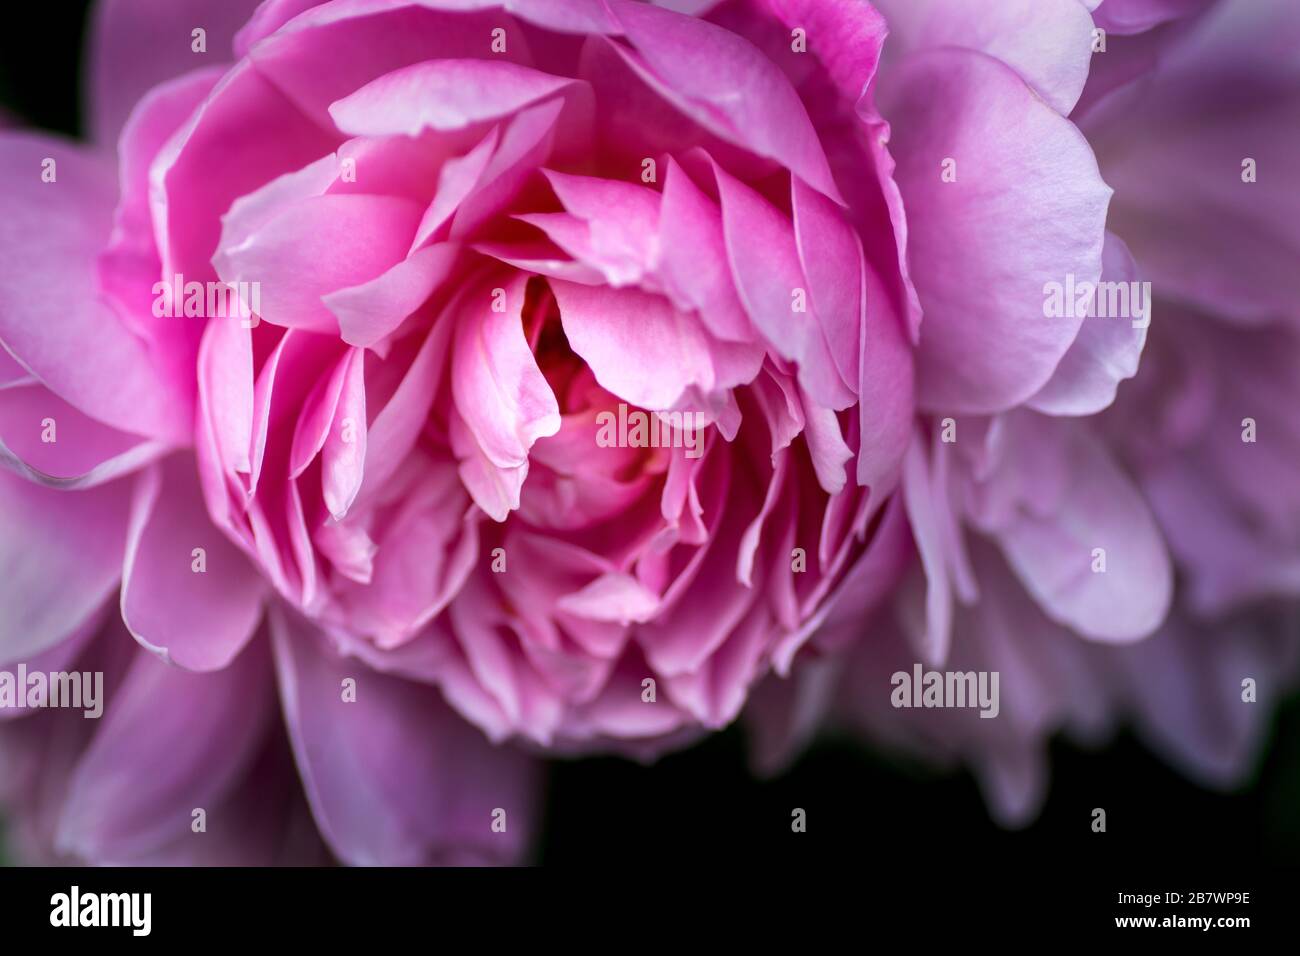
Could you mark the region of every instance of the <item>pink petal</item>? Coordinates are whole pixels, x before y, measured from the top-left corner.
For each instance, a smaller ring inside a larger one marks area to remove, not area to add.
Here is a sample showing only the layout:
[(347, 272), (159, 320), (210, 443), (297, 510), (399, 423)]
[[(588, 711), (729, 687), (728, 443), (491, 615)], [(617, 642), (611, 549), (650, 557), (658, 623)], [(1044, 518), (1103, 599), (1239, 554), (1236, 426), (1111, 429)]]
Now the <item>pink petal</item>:
[[(259, 0), (107, 0), (96, 7), (92, 21), (87, 83), (91, 136), (100, 143), (114, 142), (129, 113), (152, 87), (211, 62), (228, 63), (232, 58), (232, 42), (237, 30), (249, 19)], [(193, 51), (192, 31), (200, 26), (205, 30), (206, 54)]]
[(329, 112), (339, 129), (350, 135), (379, 136), (402, 134), (414, 137), (426, 129), (455, 130), (513, 115), (523, 108), (554, 95), (575, 82), (502, 60), (442, 59), (417, 63), (382, 76), (330, 105)]
[(669, 294), (681, 308), (697, 310), (703, 323), (715, 336), (728, 341), (753, 341), (753, 330), (737, 295), (727, 263), (726, 246), (720, 210), (669, 155), (659, 214), (659, 251), (658, 276), (664, 283)]
[[(95, 283), (95, 259), (108, 235), (114, 186), (111, 169), (87, 155), (49, 139), (23, 134), (0, 135), (0, 181), (3, 185), (5, 213), (0, 219), (0, 244), (6, 251), (0, 270), (0, 342), (22, 364), (58, 395), (87, 414), (119, 430), (166, 439), (186, 438), (191, 426), (186, 400), (178, 400), (149, 350), (100, 299)], [(42, 160), (47, 157), (56, 160), (56, 182), (41, 182)], [(87, 366), (85, 349), (93, 341), (95, 361)]]
[[(1300, 75), (1292, 55), (1300, 41), (1300, 20), (1286, 0), (1262, 0), (1256, 3), (1220, 3), (1186, 27), (1180, 39), (1163, 51), (1157, 66), (1142, 83), (1118, 93), (1084, 123), (1108, 182), (1115, 186), (1116, 198), (1109, 226), (1128, 243), (1146, 278), (1165, 294), (1244, 323), (1266, 323), (1281, 317), (1300, 322), (1300, 199), (1288, 176), (1300, 151)], [(1246, 159), (1255, 161), (1256, 182), (1244, 182)]]
[(634, 289), (614, 289), (606, 286), (592, 287), (554, 280), (550, 283), (557, 300), (566, 337), (575, 353), (582, 357), (602, 387), (627, 402), (645, 409), (660, 410), (672, 408), (690, 385), (713, 388), (713, 371), (703, 337), (694, 320), (678, 313), (664, 298)]
[(323, 332), (338, 330), (338, 320), (321, 300), (323, 295), (373, 280), (404, 259), (420, 216), (420, 208), (408, 200), (390, 197), (359, 195), (329, 195), (305, 199), (284, 209), (247, 240), (234, 247), (223, 247), (213, 261), (222, 279), (228, 283), (257, 282), (261, 285), (261, 317), (272, 324)]
[(348, 512), (360, 489), (363, 480), (367, 441), (367, 418), (364, 368), (365, 350), (353, 348), (344, 375), (336, 413), (321, 452), (323, 496), (326, 506), (336, 521)]
[(122, 618), (137, 641), (164, 660), (187, 670), (208, 671), (224, 669), (243, 649), (261, 619), (265, 585), (246, 557), (217, 530), (208, 516), (190, 458), (176, 455), (143, 473), (137, 487), (127, 539), (121, 601)]
[(413, 447), (426, 420), (447, 368), (447, 347), (454, 322), (446, 314), (430, 329), (393, 394), (369, 423), (363, 484), (360, 499), (364, 501), (380, 494)]
[(130, 481), (123, 479), (83, 491), (54, 492), (0, 469), (0, 606), (6, 610), (0, 626), (0, 662), (23, 660), (36, 655), (69, 636), (98, 610), (116, 587), (122, 572), (122, 558), (130, 499)]
[(774, 159), (834, 201), (842, 203), (814, 129), (797, 94), (781, 71), (751, 43), (727, 30), (704, 21), (646, 4), (610, 0), (609, 8), (623, 27), (626, 37), (640, 57), (625, 53), (622, 46), (614, 47), (678, 107), (711, 131), (764, 157)]
[(859, 392), (859, 455), (856, 475), (858, 484), (869, 487), (874, 495), (882, 495), (890, 489), (900, 473), (903, 457), (911, 438), (915, 408), (914, 355), (906, 339), (905, 320), (892, 305), (884, 284), (873, 267), (867, 265), (864, 269), (863, 310)]
[(452, 390), (456, 406), (489, 462), (502, 469), (515, 469), (527, 461), (528, 450), (538, 438), (557, 433), (561, 424), (557, 402), (524, 337), (520, 314), (524, 304), (525, 282), (519, 277), (504, 286), (506, 311), (494, 312), (492, 290), (483, 286), (462, 299), (452, 365)]
[[(1047, 383), (1026, 404), (1035, 410), (1050, 415), (1091, 415), (1100, 412), (1113, 402), (1120, 383), (1136, 375), (1146, 339), (1152, 304), (1147, 296), (1144, 304), (1139, 305), (1143, 297), (1139, 295), (1137, 303), (1130, 298), (1129, 315), (1111, 316), (1091, 315), (1084, 320), (1078, 336)], [(1103, 256), (1102, 282), (1125, 283), (1129, 296), (1139, 281), (1136, 264), (1123, 241), (1108, 232)], [(1146, 309), (1145, 317), (1137, 318), (1140, 309)]]
[[(896, 96), (886, 112), (909, 120), (898, 124), (892, 150), (898, 161), (897, 179), (908, 208), (910, 259), (924, 312), (919, 356), (920, 398), (923, 408), (984, 414), (1020, 403), (1043, 386), (1076, 336), (1082, 319), (1044, 317), (1044, 283), (1066, 281), (1067, 273), (1094, 284), (1099, 276), (1109, 189), (1100, 179), (1090, 148), (1077, 129), (1038, 99), (1012, 70), (981, 53), (947, 48), (910, 55), (900, 66)], [(942, 181), (943, 161), (956, 160), (956, 182)]]
[[(1077, 424), (1024, 414), (1017, 424), (1021, 442), (1052, 443), (1065, 460), (1070, 485), (1062, 490), (1051, 513), (1036, 513), (1023, 506), (993, 532), (1018, 577), (1050, 617), (1095, 640), (1117, 643), (1134, 641), (1150, 634), (1163, 620), (1171, 603), (1172, 566), (1163, 538), (1143, 498), (1113, 460), (1109, 451)], [(1093, 572), (1094, 549), (1105, 549), (1105, 572)]]
[[(1080, 0), (999, 0), (993, 3), (973, 3), (968, 0), (881, 0), (876, 5), (888, 21), (890, 36), (887, 53), (903, 53), (954, 45), (989, 54), (1016, 70), (1030, 87), (1064, 117), (1071, 112), (1087, 80), (1091, 56), (1093, 21)], [(889, 69), (883, 72), (884, 81), (888, 83)]]
[(412, 244), (412, 252), (430, 240), (443, 234), (445, 225), (449, 222), (461, 204), (479, 184), (483, 173), (494, 156), (500, 141), (500, 126), (493, 126), (480, 142), (464, 155), (450, 158), (442, 166), (433, 200), (423, 215)]
[[(73, 774), (58, 826), (58, 846), (86, 859), (119, 864), (155, 850), (181, 832), (196, 840), (221, 839), (226, 828), (217, 807), (239, 784), (263, 746), (274, 715), (271, 677), (265, 645), (254, 645), (217, 673), (198, 675), (170, 667), (150, 655), (138, 652), (122, 684), (115, 691), (100, 727)], [(203, 808), (211, 815), (211, 832), (196, 835), (191, 830), (194, 809)]]
[(796, 311), (796, 293), (802, 289), (806, 296), (808, 284), (801, 267), (792, 224), (762, 196), (715, 166), (721, 200), (728, 257), (737, 290), (752, 322), (783, 357), (798, 362), (800, 383), (822, 406), (841, 409), (853, 403), (855, 397), (839, 375), (829, 345), (812, 303), (806, 303), (807, 311)]
[[(490, 745), (478, 730), (447, 708), (434, 688), (378, 674), (357, 661), (338, 657), (309, 623), (285, 608), (272, 614), (275, 658), (285, 717), (302, 779), (322, 833), (340, 859), (352, 865), (401, 865), (478, 862), (513, 863), (529, 844), (535, 772), (533, 760), (510, 747)], [(494, 812), (505, 810), (506, 832), (493, 832)], [(355, 702), (343, 700), (343, 681), (355, 680)]]
[(652, 619), (659, 609), (659, 597), (634, 578), (626, 574), (610, 573), (601, 576), (579, 590), (559, 599), (556, 609), (592, 620), (622, 623), (643, 622)]
[(944, 506), (940, 497), (947, 494), (947, 489), (934, 487), (932, 468), (926, 457), (926, 443), (918, 432), (907, 452), (902, 473), (902, 489), (908, 519), (924, 571), (926, 585), (925, 618), (919, 655), (926, 664), (937, 666), (946, 660), (951, 640), (953, 609), (953, 598), (949, 575), (950, 560), (945, 547), (940, 508)]
[[(154, 224), (164, 276), (183, 275), (187, 281), (206, 281), (216, 278), (211, 261), (221, 235), (221, 218), (237, 200), (285, 174), (300, 169), (334, 151), (340, 140), (309, 120), (246, 60), (224, 75), (202, 105), (156, 156), (150, 170), (150, 193)], [(228, 148), (231, 141), (243, 144), (237, 151)]]
[(95, 486), (131, 472), (166, 452), (169, 444), (156, 441), (144, 441), (90, 419), (39, 384), (0, 386), (0, 461), (22, 476), (38, 483), (69, 490)]

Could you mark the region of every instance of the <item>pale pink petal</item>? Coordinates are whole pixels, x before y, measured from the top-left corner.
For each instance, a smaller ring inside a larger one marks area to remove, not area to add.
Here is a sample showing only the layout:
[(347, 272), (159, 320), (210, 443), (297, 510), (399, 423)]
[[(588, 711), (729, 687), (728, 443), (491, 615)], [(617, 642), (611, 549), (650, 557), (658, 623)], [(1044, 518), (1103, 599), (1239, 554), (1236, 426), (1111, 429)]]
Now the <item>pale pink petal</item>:
[[(1030, 87), (1062, 115), (1068, 115), (1078, 100), (1088, 76), (1093, 40), (1093, 21), (1080, 0), (880, 0), (875, 4), (885, 16), (890, 34), (886, 55), (949, 46), (959, 46), (989, 54), (1015, 69)], [(884, 82), (889, 80), (888, 66), (883, 72)]]
[(272, 324), (315, 331), (338, 331), (339, 320), (322, 301), (322, 296), (375, 279), (404, 259), (422, 211), (412, 201), (390, 197), (355, 195), (330, 195), (306, 199), (287, 207), (238, 246), (223, 246), (213, 261), (223, 282), (259, 282), (261, 291), (261, 317)]
[[(91, 37), (86, 85), (91, 112), (90, 123), (92, 138), (102, 143), (112, 143), (135, 105), (153, 87), (204, 65), (228, 63), (232, 58), (233, 37), (258, 6), (258, 0), (105, 0), (96, 6), (90, 27)], [(203, 28), (205, 52), (195, 52), (193, 30)]]
[[(983, 414), (1019, 404), (1043, 386), (1078, 333), (1081, 317), (1045, 317), (1043, 287), (1048, 281), (1098, 281), (1110, 189), (1100, 179), (1092, 153), (1079, 131), (1037, 97), (1011, 69), (986, 55), (953, 47), (910, 55), (901, 63), (887, 115), (909, 118), (896, 126), (892, 151), (898, 160), (897, 179), (908, 209), (910, 260), (924, 312), (919, 357), (919, 394), (923, 408)], [(944, 182), (944, 162), (954, 160), (956, 180)]]
[(330, 105), (329, 112), (339, 129), (350, 135), (379, 136), (402, 134), (414, 137), (426, 129), (455, 130), (513, 115), (523, 108), (554, 95), (576, 81), (520, 66), (503, 60), (441, 59), (422, 62), (388, 73)]
[(140, 644), (167, 662), (188, 670), (209, 671), (225, 668), (243, 650), (262, 617), (262, 603), (267, 587), (244, 555), (210, 522), (190, 458), (176, 455), (142, 473), (137, 487), (126, 544), (121, 600), (122, 619)]
[[(190, 429), (188, 396), (174, 396), (158, 361), (101, 300), (95, 284), (95, 259), (108, 235), (115, 187), (111, 168), (89, 154), (41, 136), (6, 133), (0, 136), (0, 181), (3, 185), (5, 214), (0, 217), (0, 243), (6, 251), (0, 266), (0, 341), (19, 363), (65, 400), (91, 416), (119, 430), (166, 439), (186, 438)], [(55, 162), (56, 181), (42, 182), (42, 164), (47, 157)], [(95, 362), (88, 366), (83, 359), (85, 343), (95, 342)]]
[[(1090, 315), (1084, 320), (1078, 336), (1047, 383), (1026, 403), (1030, 408), (1048, 415), (1092, 415), (1106, 408), (1114, 401), (1119, 385), (1136, 374), (1150, 323), (1152, 304), (1140, 283), (1136, 265), (1122, 240), (1108, 232), (1103, 257), (1102, 283), (1123, 283), (1123, 301), (1130, 303), (1127, 309), (1116, 309), (1121, 314)], [(1109, 294), (1099, 294), (1098, 301), (1104, 311), (1110, 312)]]
[[(226, 667), (211, 674), (193, 674), (168, 666), (147, 653), (138, 652), (121, 686), (117, 687), (96, 735), (75, 768), (59, 821), (57, 840), (63, 850), (100, 863), (122, 863), (154, 851), (181, 832), (193, 840), (220, 840), (228, 830), (217, 808), (240, 784), (263, 746), (274, 718), (273, 684), (265, 643), (250, 647)], [(211, 816), (211, 832), (195, 833), (192, 828), (196, 808)]]
[[(399, 865), (515, 862), (530, 842), (535, 771), (532, 759), (507, 746), (491, 746), (478, 729), (447, 708), (434, 688), (375, 673), (358, 661), (338, 657), (309, 623), (286, 609), (272, 615), (275, 655), (281, 698), (297, 762), (316, 820), (325, 838), (343, 861), (355, 865)], [(344, 700), (344, 681), (354, 681), (355, 701)], [(492, 827), (504, 811), (504, 832)]]
[(0, 625), (0, 663), (31, 658), (72, 634), (116, 589), (121, 573), (131, 488), (127, 478), (86, 490), (65, 492), (47, 489), (0, 469), (0, 606), (6, 610)]

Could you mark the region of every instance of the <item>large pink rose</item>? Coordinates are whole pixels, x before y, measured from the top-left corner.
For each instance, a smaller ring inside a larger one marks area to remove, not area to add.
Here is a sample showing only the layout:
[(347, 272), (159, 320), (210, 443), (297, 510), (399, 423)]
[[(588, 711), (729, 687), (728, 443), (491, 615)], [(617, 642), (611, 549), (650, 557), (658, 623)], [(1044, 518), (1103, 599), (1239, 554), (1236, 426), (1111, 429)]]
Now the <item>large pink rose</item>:
[[(232, 38), (239, 4), (118, 2), (102, 5), (96, 31), (95, 148), (24, 133), (0, 137), (0, 339), (10, 354), (0, 411), (5, 519), (17, 527), (4, 605), (22, 609), (0, 644), (2, 661), (70, 659), (122, 638), (107, 601), (141, 647), (114, 686), (107, 724), (35, 774), (42, 793), (68, 793), (33, 829), (32, 843), (93, 860), (144, 860), (187, 853), (189, 808), (245, 794), (287, 757), (271, 708), (227, 720), (251, 693), (279, 703), (308, 804), (330, 850), (348, 863), (514, 859), (526, 844), (532, 750), (655, 753), (733, 720), (762, 676), (792, 672), (823, 625), (859, 619), (895, 585), (915, 539), (930, 571), (954, 517), (935, 505), (940, 478), (918, 434), (947, 415), (1038, 417), (1098, 411), (1135, 367), (1143, 336), (1096, 342), (1079, 317), (1043, 318), (1043, 283), (1132, 269), (1125, 246), (1104, 233), (1109, 195), (1087, 141), (1069, 119), (1087, 78), (1092, 17), (1078, 0), (881, 4), (829, 1), (659, 5), (618, 0), (266, 0)], [(1155, 561), (1142, 594), (1113, 578), (1082, 594), (1049, 594), (1051, 612), (1105, 641), (1136, 640), (1156, 627), (1168, 601), (1168, 567), (1140, 503), (1105, 527)], [(1004, 542), (1023, 573), (1049, 591), (1074, 553), (1022, 521)], [(925, 654), (943, 655), (952, 617), (946, 586), (933, 588)], [(166, 779), (116, 798), (108, 817), (89, 794), (166, 762)], [(1063, 466), (1092, 450), (1054, 440)], [(497, 808), (519, 821), (504, 836), (491, 827)], [(1031, 494), (1011, 477), (999, 489), (1014, 502)], [(194, 54), (191, 28), (205, 27), (208, 54)], [(58, 441), (42, 441), (43, 420), (57, 421)]]

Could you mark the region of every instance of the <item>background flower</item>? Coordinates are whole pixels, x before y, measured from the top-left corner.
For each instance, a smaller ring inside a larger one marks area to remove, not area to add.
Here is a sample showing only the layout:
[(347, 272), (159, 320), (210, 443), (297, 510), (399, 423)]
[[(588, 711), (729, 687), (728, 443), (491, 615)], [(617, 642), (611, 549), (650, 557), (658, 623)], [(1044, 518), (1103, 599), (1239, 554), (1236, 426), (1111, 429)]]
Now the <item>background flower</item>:
[[(1289, 169), (1300, 154), (1295, 124), (1281, 120), (1299, 107), (1293, 36), (1300, 22), (1284, 4), (1104, 5), (1096, 22), (1137, 38), (1150, 54), (1135, 73), (1133, 50), (1116, 37), (1117, 60), (1099, 54), (1076, 117), (1096, 148), (1106, 181), (1115, 187), (1108, 225), (1134, 243), (1137, 265), (1114, 240), (1115, 276), (1149, 275), (1156, 295), (1150, 334), (1100, 316), (1088, 319), (1079, 338), (1118, 375), (1080, 375), (1062, 363), (1079, 389), (1069, 398), (1049, 388), (1032, 403), (1041, 414), (1016, 413), (974, 423), (975, 445), (933, 443), (923, 495), (930, 512), (912, 519), (926, 578), (904, 586), (898, 603), (875, 621), (840, 672), (797, 694), (886, 745), (974, 766), (994, 814), (1021, 826), (1037, 813), (1047, 791), (1046, 742), (1058, 730), (1096, 746), (1130, 720), (1151, 747), (1206, 786), (1236, 787), (1257, 762), (1273, 710), (1294, 682), (1297, 659), (1297, 511), (1296, 352), (1293, 279), (1295, 209), (1286, 176), (1255, 179), (1254, 168)], [(963, 711), (897, 711), (886, 703), (890, 675), (936, 648), (949, 670), (1000, 670), (1004, 697), (1000, 719), (985, 721)], [(1165, 544), (1179, 575), (1179, 596), (1168, 615), (1152, 569), (1167, 562)], [(1095, 545), (1126, 562), (1102, 575), (1090, 574), (1086, 557)], [(788, 700), (760, 719), (777, 722), (768, 762), (796, 739), (779, 729)], [(950, 640), (934, 627), (949, 620), (948, 590), (957, 595)], [(1095, 421), (1045, 417), (1089, 413), (1109, 406)], [(1138, 622), (1155, 636), (1126, 645)], [(1170, 29), (1156, 37), (1141, 32), (1158, 23)], [(1127, 647), (1091, 645), (1120, 638)], [(835, 705), (827, 681), (839, 681)], [(1107, 587), (1107, 600), (1087, 595)]]

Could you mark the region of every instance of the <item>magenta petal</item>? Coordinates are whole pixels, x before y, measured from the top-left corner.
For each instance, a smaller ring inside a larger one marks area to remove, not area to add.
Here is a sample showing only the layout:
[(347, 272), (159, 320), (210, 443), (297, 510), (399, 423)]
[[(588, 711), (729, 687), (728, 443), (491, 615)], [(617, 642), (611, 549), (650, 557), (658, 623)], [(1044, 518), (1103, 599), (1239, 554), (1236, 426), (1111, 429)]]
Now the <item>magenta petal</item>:
[(225, 538), (209, 519), (190, 459), (178, 455), (143, 473), (137, 490), (127, 543), (121, 602), (123, 620), (139, 642), (164, 660), (188, 670), (209, 671), (226, 667), (244, 648), (261, 618), (265, 584), (243, 553)]

